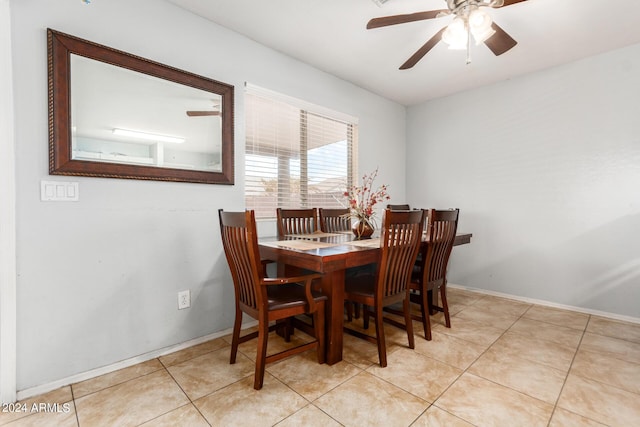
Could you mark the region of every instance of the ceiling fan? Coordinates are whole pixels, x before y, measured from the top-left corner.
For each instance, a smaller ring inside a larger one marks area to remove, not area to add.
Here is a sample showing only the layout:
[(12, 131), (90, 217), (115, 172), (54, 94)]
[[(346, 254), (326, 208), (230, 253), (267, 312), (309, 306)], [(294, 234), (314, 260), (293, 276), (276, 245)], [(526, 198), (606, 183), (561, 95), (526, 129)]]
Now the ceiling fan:
[(498, 8), (522, 2), (527, 0), (445, 0), (449, 9), (434, 10), (400, 15), (388, 16), (370, 19), (366, 29), (370, 29), (454, 15), (454, 21), (440, 30), (409, 58), (400, 68), (402, 70), (411, 68), (418, 62), (441, 40), (448, 44), (450, 49), (467, 49), (467, 63), (470, 63), (469, 50), (472, 35), (477, 44), (484, 43), (497, 56), (503, 54), (515, 46), (517, 42), (501, 28), (493, 22), (491, 18), (483, 9), (487, 7)]

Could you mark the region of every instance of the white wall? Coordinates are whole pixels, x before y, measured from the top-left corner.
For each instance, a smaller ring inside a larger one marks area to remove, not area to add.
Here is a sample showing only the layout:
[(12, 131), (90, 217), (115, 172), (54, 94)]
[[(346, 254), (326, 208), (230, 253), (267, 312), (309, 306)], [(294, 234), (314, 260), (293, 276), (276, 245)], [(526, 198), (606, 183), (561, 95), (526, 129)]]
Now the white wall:
[(0, 402), (13, 402), (16, 397), (16, 243), (15, 226), (16, 222), (15, 155), (12, 71), (10, 5), (8, 0), (0, 0), (0, 142), (0, 201)]
[(461, 207), (460, 229), (474, 233), (471, 245), (454, 249), (450, 281), (462, 285), (631, 317), (640, 318), (640, 122), (640, 82), (640, 44), (476, 90), (432, 101), (409, 109), (407, 115), (407, 196), (412, 205), (426, 207)]
[[(78, 0), (24, 0), (11, 2), (16, 135), (17, 205), (17, 260), (18, 390), (24, 390), (225, 329), (232, 325), (232, 286), (220, 243), (217, 209), (243, 210), (244, 140), (243, 85), (246, 81), (360, 118), (360, 170), (366, 172), (380, 165), (380, 182), (388, 183), (393, 196), (404, 200), (405, 128), (405, 108), (262, 46), (160, 0), (123, 0), (93, 1), (89, 6)], [(229, 186), (92, 178), (50, 177), (48, 171), (46, 28), (48, 27), (234, 85), (236, 89), (236, 186)], [(42, 179), (79, 181), (79, 202), (40, 202), (39, 187)], [(177, 311), (177, 291), (189, 288), (192, 292), (192, 309)]]

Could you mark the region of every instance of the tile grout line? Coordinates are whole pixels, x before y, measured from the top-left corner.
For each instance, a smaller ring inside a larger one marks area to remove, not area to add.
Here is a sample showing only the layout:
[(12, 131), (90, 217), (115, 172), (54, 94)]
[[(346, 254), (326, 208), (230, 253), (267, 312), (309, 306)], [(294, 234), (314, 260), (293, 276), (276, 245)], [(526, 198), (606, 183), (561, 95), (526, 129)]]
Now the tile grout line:
[[(209, 426), (212, 426), (210, 422), (197, 406), (177, 380), (171, 373), (168, 368), (172, 366), (178, 365), (205, 355), (231, 347), (231, 344), (222, 338), (227, 345), (216, 349), (204, 352), (185, 359), (177, 363), (167, 366), (160, 360), (159, 361), (172, 379), (181, 390), (194, 408), (201, 416)], [(238, 383), (255, 373), (253, 373), (246, 376), (244, 376), (219, 389), (213, 391), (197, 398), (196, 401), (207, 397), (213, 394)], [(251, 359), (246, 353), (239, 349), (237, 351), (244, 357), (250, 360)], [(177, 407), (172, 410), (178, 409)], [(170, 411), (166, 413), (172, 412)]]
[[(601, 337), (623, 341), (632, 344), (640, 344), (634, 341), (627, 340), (614, 336), (595, 333), (587, 330), (592, 319), (591, 315), (582, 336), (577, 351), (572, 360), (571, 367), (573, 363), (582, 343), (583, 338), (587, 333)], [(576, 376), (584, 379), (590, 381), (628, 393), (640, 396), (640, 393), (638, 393), (628, 390), (617, 385), (602, 381), (598, 379), (582, 376), (584, 375), (574, 374)], [(583, 350), (584, 352), (593, 353), (622, 362), (629, 363), (640, 366), (640, 363), (624, 359), (620, 359), (617, 355), (609, 355), (608, 353), (599, 351), (594, 349), (589, 350)]]
[[(486, 353), (487, 353), (492, 346), (513, 327), (513, 325), (523, 318), (528, 319), (525, 315), (528, 311), (537, 304), (530, 304), (528, 308), (519, 316), (517, 320), (512, 323), (512, 325), (503, 332), (500, 337), (499, 337), (468, 366), (464, 371), (447, 389), (448, 390), (463, 374), (467, 372), (470, 367), (475, 363)], [(580, 341), (577, 346), (571, 363), (567, 371), (567, 373), (563, 382), (563, 386), (558, 394), (558, 396), (552, 410), (550, 418), (547, 424), (548, 426), (552, 419), (556, 409), (558, 400), (559, 400), (561, 394), (572, 366), (574, 361), (587, 328), (591, 317), (589, 314), (589, 319), (587, 323), (582, 331), (582, 335)], [(490, 379), (485, 378), (481, 376), (479, 377), (500, 386), (505, 387), (516, 392), (535, 399), (545, 403), (549, 403), (532, 396), (531, 396), (521, 391), (514, 389), (513, 388), (496, 382)], [(543, 323), (547, 323), (552, 325), (556, 325), (548, 322), (540, 321)], [(446, 391), (446, 390), (437, 397), (440, 398)], [(436, 407), (442, 410), (444, 409), (437, 406)], [(454, 413), (450, 415), (456, 416)], [(584, 415), (576, 414), (582, 416)], [(435, 406), (435, 400), (434, 403)]]
[[(474, 361), (470, 363), (456, 379), (435, 399), (431, 406), (435, 406), (437, 408), (446, 412), (455, 417), (463, 420), (475, 426), (471, 421), (467, 420), (449, 412), (449, 411), (436, 405), (437, 400), (441, 397), (471, 368), (483, 355), (487, 353), (492, 346), (510, 330), (513, 325), (523, 318), (526, 313), (535, 305), (529, 303), (529, 307), (507, 328), (501, 333), (499, 337), (494, 340), (487, 348), (476, 357)], [(519, 391), (495, 382), (489, 379), (479, 376), (479, 378), (482, 378), (495, 384), (526, 395), (526, 394)], [(480, 298), (480, 299), (474, 302), (474, 304), (469, 305), (469, 307), (474, 305), (477, 302), (484, 298)], [(476, 375), (469, 372), (470, 375)], [(451, 316), (455, 318), (455, 315)]]
[[(421, 415), (414, 420), (412, 424), (416, 422), (418, 418), (424, 414), (430, 407), (434, 406), (439, 409), (455, 417), (475, 426), (473, 423), (436, 405), (437, 400), (441, 397), (467, 372), (469, 368), (489, 350), (497, 340), (505, 334), (508, 329), (507, 329), (483, 351), (457, 376), (455, 380), (450, 383), (434, 400), (425, 410)], [(480, 298), (471, 304), (465, 306), (465, 308), (473, 307), (475, 303), (484, 298)], [(455, 318), (458, 314), (464, 310), (464, 308), (451, 316)], [(462, 341), (468, 341), (461, 338), (453, 337)], [(455, 367), (455, 366), (444, 363), (450, 366)], [(445, 335), (449, 334), (443, 333)]]
[[(82, 399), (84, 398), (109, 389), (114, 388), (135, 380), (148, 376), (161, 371), (165, 367), (161, 363), (162, 367), (157, 369), (137, 376), (117, 383), (112, 384), (94, 391), (88, 393), (82, 396), (75, 398), (73, 391), (73, 384), (68, 385), (72, 391), (72, 396), (74, 396), (74, 401), (78, 399)], [(153, 358), (149, 360), (154, 360)], [(147, 363), (147, 361), (143, 363)]]
[[(568, 369), (567, 370), (562, 386), (555, 401), (552, 413), (552, 417), (547, 425), (549, 426), (550, 422), (557, 410), (559, 401), (566, 384), (568, 378), (573, 366), (573, 364), (578, 353), (584, 337), (588, 328), (588, 326), (591, 321), (591, 315), (589, 315), (587, 322), (584, 328)], [(582, 417), (590, 419), (590, 418), (580, 414), (575, 414)]]
[[(75, 393), (73, 389), (73, 384), (68, 385), (71, 389), (72, 399), (76, 413), (76, 417), (77, 425), (81, 427), (78, 413), (77, 400), (83, 398), (94, 395), (100, 392), (117, 387), (135, 380), (137, 380), (162, 371), (163, 369), (177, 385), (189, 400), (190, 401), (189, 397), (186, 394), (168, 371), (165, 366), (159, 358), (155, 358), (160, 364), (163, 367), (126, 380), (121, 382), (104, 387), (98, 390), (93, 391), (82, 396), (76, 398)], [(142, 424), (164, 415), (172, 411), (168, 411), (153, 418), (148, 420), (145, 420)], [(180, 407), (172, 409), (173, 410), (177, 409)], [(181, 407), (186, 405), (182, 405)]]
[[(413, 424), (433, 406), (457, 418), (475, 426), (473, 423), (436, 405), (437, 400), (453, 386), (467, 371), (482, 355), (486, 353), (491, 346), (499, 339), (499, 337), (493, 342), (482, 352), (458, 375), (455, 380), (450, 383), (429, 405), (412, 423)], [(450, 316), (454, 318), (462, 311), (466, 308), (472, 307), (479, 301), (485, 298), (484, 296), (478, 299), (467, 305), (465, 304), (459, 304), (466, 307)], [(459, 340), (467, 342), (468, 341), (461, 338), (453, 337)], [(449, 366), (456, 367), (445, 362), (441, 362)], [(437, 361), (439, 361), (438, 359), (434, 359), (430, 357), (425, 355), (425, 356)], [(506, 331), (506, 330), (500, 335), (502, 336)], [(448, 334), (444, 333), (442, 334), (449, 336)], [(433, 326), (432, 328), (432, 336), (433, 334)]]
[[(324, 411), (313, 403), (316, 400), (323, 396), (330, 391), (336, 388), (345, 382), (344, 381), (325, 393), (321, 395), (313, 401), (309, 400), (304, 396), (299, 393), (275, 375), (269, 372), (269, 373), (274, 379), (282, 384), (290, 390), (299, 396), (307, 402), (303, 407), (288, 415), (273, 425), (274, 427), (293, 416), (301, 411), (305, 408), (312, 406), (324, 413), (333, 420), (337, 422), (341, 425), (344, 425)], [(305, 352), (294, 356), (295, 358), (300, 356)], [(307, 351), (313, 351), (312, 349)]]
[[(444, 411), (457, 418), (463, 420), (468, 423), (474, 425), (474, 424), (467, 420), (449, 412), (435, 405), (436, 401), (460, 379), (468, 370), (472, 365), (476, 362), (510, 329), (512, 325), (522, 318), (527, 311), (534, 305), (529, 303), (529, 307), (513, 322), (511, 326), (503, 331), (498, 338), (497, 338), (481, 353), (477, 356), (475, 360), (468, 365), (457, 378), (439, 394), (416, 419), (414, 419), (410, 425), (416, 422), (430, 407), (434, 406), (439, 409)], [(418, 353), (422, 356), (455, 368), (459, 369), (459, 368), (429, 356)], [(414, 396), (414, 394), (407, 390), (382, 378), (376, 377)], [(464, 308), (472, 307), (475, 303), (484, 298), (480, 298)], [(505, 387), (505, 386), (494, 382), (483, 377), (479, 377), (496, 384)], [(457, 317), (455, 316), (465, 309), (463, 309), (450, 316), (452, 317)], [(462, 341), (468, 341), (461, 338), (453, 337)], [(417, 395), (416, 397), (426, 401)], [(513, 389), (511, 389), (519, 393), (522, 393)], [(468, 320), (477, 323), (476, 321)], [(448, 334), (444, 333), (442, 334), (446, 335)]]
[(77, 405), (76, 404), (76, 400), (74, 391), (72, 385), (69, 385), (72, 401), (75, 413), (76, 423), (78, 427), (80, 427), (80, 423)]
[[(156, 419), (184, 406), (190, 405), (196, 410), (209, 426), (212, 424), (209, 421), (195, 404), (191, 398), (173, 375), (169, 370), (167, 366), (158, 358), (159, 362), (160, 362), (164, 369), (177, 386), (178, 386), (185, 396), (188, 399), (189, 403), (179, 407), (171, 410), (154, 418)], [(187, 359), (179, 363), (181, 363), (197, 358), (192, 356), (191, 358)], [(206, 352), (202, 354), (197, 356), (198, 357), (206, 354), (211, 353), (216, 350), (211, 350), (213, 351)], [(150, 419), (145, 422), (151, 421)]]
[[(285, 383), (272, 373), (268, 371), (268, 367), (265, 366), (265, 373), (271, 376), (277, 381), (296, 394), (306, 401), (307, 405), (292, 414), (289, 415), (276, 423), (277, 424), (283, 421), (307, 406), (311, 405), (313, 403), (294, 390), (287, 384)], [(176, 384), (186, 396), (190, 403), (208, 424), (211, 426), (210, 422), (200, 410), (182, 387), (177, 380), (171, 373), (162, 361), (160, 362)], [(244, 380), (250, 376), (255, 375), (255, 370), (253, 372), (221, 388), (199, 397), (195, 400), (199, 400), (207, 397), (213, 394), (238, 383)], [(183, 360), (176, 364), (176, 365), (216, 351), (223, 350), (224, 347), (218, 349), (212, 350), (187, 359)], [(245, 352), (238, 348), (238, 352), (247, 359), (252, 360)], [(228, 343), (227, 348), (232, 346)], [(178, 409), (177, 407), (172, 410)]]

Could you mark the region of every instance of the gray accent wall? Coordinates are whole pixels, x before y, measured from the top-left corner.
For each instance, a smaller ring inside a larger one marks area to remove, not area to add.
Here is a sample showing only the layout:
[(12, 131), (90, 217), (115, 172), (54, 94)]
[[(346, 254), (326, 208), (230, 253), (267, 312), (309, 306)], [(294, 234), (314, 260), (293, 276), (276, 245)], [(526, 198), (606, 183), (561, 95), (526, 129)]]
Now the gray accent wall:
[(416, 207), (461, 208), (460, 230), (473, 232), (472, 245), (454, 249), (451, 264), (450, 282), (475, 288), (640, 319), (640, 81), (640, 44), (507, 81), (410, 107), (407, 116), (407, 199)]

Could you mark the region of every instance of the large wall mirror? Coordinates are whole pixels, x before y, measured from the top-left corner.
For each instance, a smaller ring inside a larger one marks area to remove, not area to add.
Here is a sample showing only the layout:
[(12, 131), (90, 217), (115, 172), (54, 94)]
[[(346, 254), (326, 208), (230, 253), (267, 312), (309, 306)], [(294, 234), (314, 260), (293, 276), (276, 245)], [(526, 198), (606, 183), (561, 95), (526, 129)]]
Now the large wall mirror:
[(72, 36), (48, 29), (49, 125), (50, 174), (227, 184), (234, 184), (233, 152), (234, 148), (234, 91), (233, 86), (187, 72)]

